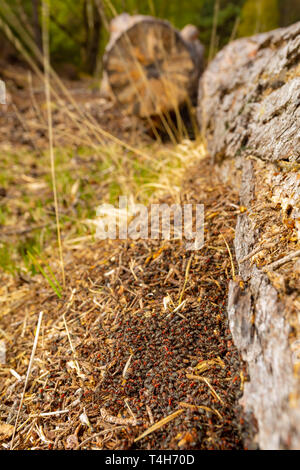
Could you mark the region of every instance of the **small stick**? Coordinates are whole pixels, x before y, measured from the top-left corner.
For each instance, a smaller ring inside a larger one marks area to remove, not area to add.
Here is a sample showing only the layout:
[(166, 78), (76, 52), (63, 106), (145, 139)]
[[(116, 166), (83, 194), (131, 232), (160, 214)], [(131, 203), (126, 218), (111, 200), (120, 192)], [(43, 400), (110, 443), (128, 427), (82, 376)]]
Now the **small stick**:
[(181, 317), (182, 318), (186, 320), (188, 319), (182, 314), (177, 311), (186, 303), (186, 300), (185, 300), (183, 301), (172, 311), (168, 314), (166, 318), (170, 317), (171, 314), (175, 313)]
[[(63, 320), (67, 335), (71, 349), (73, 354), (75, 366), (78, 374), (80, 376), (82, 376), (79, 364), (78, 364), (76, 352), (73, 345), (70, 335), (68, 327), (65, 316), (65, 314), (63, 314)], [(73, 295), (73, 292), (72, 293)]]
[(220, 419), (222, 419), (222, 415), (220, 414), (218, 410), (213, 409), (203, 405), (194, 405), (187, 403), (183, 402), (179, 402), (179, 406), (181, 406), (185, 408), (188, 408), (195, 411), (202, 409), (206, 411), (215, 413)]
[(300, 250), (297, 250), (297, 251), (290, 253), (284, 257), (268, 265), (263, 268), (263, 271), (266, 271), (273, 270), (294, 259), (295, 258), (300, 256)]
[(77, 450), (91, 440), (97, 437), (108, 433), (114, 431), (121, 429), (123, 429), (123, 426), (117, 426), (115, 427), (111, 427), (113, 428), (103, 430), (95, 434), (94, 434), (83, 441), (76, 447), (76, 451)]
[(47, 417), (51, 416), (55, 416), (67, 413), (70, 411), (67, 409), (63, 409), (65, 410), (59, 410), (51, 412), (42, 412), (44, 413), (37, 414), (30, 416), (30, 418)]
[(128, 359), (123, 370), (122, 376), (126, 379), (128, 369), (130, 365), (133, 355), (134, 354), (131, 354)]
[(128, 408), (129, 412), (134, 420), (136, 423), (137, 421), (137, 419), (130, 407), (128, 401), (128, 399), (125, 399), (124, 401), (127, 408)]
[(182, 298), (184, 294), (185, 290), (188, 280), (189, 272), (191, 264), (194, 254), (194, 252), (189, 259), (187, 265), (185, 274), (185, 278), (183, 287), (179, 298), (178, 305), (179, 306), (182, 302)]
[(236, 279), (235, 270), (233, 260), (232, 254), (229, 246), (224, 236), (221, 233), (222, 238), (223, 238), (227, 248), (230, 258), (231, 263), (232, 275), (234, 282)]
[(137, 420), (134, 418), (121, 418), (110, 415), (108, 413), (105, 408), (100, 408), (100, 411), (102, 419), (107, 422), (114, 424), (125, 425), (129, 425), (136, 426), (139, 424)]
[(42, 310), (39, 315), (34, 342), (28, 367), (27, 370), (24, 386), (19, 406), (17, 414), (13, 433), (10, 445), (10, 449), (12, 450), (17, 426), (20, 413), (24, 398), (29, 378), (29, 377), (33, 363), (36, 350), (37, 346), (40, 329), (43, 315), (43, 314)]
[(224, 405), (224, 403), (223, 401), (217, 393), (210, 383), (205, 377), (201, 377), (193, 374), (187, 374), (187, 378), (193, 380), (197, 380), (205, 382), (208, 386), (215, 397)]
[(254, 249), (239, 261), (241, 263), (242, 263), (250, 259), (251, 257), (265, 249), (269, 248), (273, 246), (273, 243), (269, 243), (264, 246), (261, 246)]
[(168, 423), (172, 420), (174, 419), (184, 411), (183, 409), (179, 409), (170, 415), (162, 419), (153, 425), (149, 428), (137, 438), (133, 441), (136, 442), (145, 437), (151, 433), (159, 429), (163, 426)]
[(150, 407), (148, 406), (150, 405), (146, 405), (146, 409), (149, 417), (150, 425), (153, 425), (154, 424), (154, 420), (152, 412)]

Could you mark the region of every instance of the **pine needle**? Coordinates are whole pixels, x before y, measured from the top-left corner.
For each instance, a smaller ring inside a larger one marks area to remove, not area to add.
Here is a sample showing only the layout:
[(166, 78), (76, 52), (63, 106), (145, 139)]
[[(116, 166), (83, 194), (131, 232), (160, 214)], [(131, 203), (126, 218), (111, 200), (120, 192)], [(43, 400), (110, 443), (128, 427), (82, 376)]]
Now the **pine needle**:
[(179, 406), (190, 409), (194, 411), (203, 410), (216, 414), (220, 419), (222, 419), (222, 415), (219, 412), (219, 411), (209, 407), (202, 405), (195, 405), (183, 402), (179, 402)]
[(133, 441), (136, 442), (140, 440), (153, 432), (159, 429), (174, 419), (178, 416), (184, 411), (183, 409), (179, 409), (170, 415), (162, 419), (153, 425), (149, 428), (137, 438)]
[(212, 393), (218, 400), (219, 401), (224, 405), (224, 403), (220, 396), (217, 393), (208, 380), (204, 377), (198, 376), (199, 375), (190, 374), (186, 374), (187, 378), (193, 380), (198, 380), (206, 383), (210, 389)]

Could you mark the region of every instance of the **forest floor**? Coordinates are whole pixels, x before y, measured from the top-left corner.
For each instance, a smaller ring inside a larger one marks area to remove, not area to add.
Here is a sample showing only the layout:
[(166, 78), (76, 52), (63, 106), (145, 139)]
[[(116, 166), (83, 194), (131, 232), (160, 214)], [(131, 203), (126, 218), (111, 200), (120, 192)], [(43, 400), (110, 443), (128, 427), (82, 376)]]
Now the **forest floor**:
[[(65, 83), (72, 100), (61, 97), (53, 105), (56, 172), (65, 278), (65, 287), (60, 267), (57, 243), (48, 145), (46, 112), (42, 86), (21, 70), (18, 78), (15, 70), (8, 82), (10, 93), (8, 105), (0, 113), (0, 175), (0, 263), (1, 269), (0, 306), (0, 376), (0, 446), (6, 449), (244, 449), (248, 430), (238, 402), (248, 375), (231, 338), (226, 309), (228, 284), (234, 275), (235, 265), (233, 243), (236, 218), (240, 211), (237, 188), (223, 183), (213, 169), (201, 142), (185, 139), (179, 144), (155, 142), (147, 135), (144, 124), (122, 115), (114, 105), (85, 83)], [(96, 240), (95, 235), (95, 210), (102, 202), (116, 204), (121, 194), (139, 203), (205, 204), (205, 242), (201, 251), (186, 251), (184, 240)], [(126, 144), (108, 139), (101, 128), (122, 139)], [(39, 317), (42, 328), (37, 328)]]

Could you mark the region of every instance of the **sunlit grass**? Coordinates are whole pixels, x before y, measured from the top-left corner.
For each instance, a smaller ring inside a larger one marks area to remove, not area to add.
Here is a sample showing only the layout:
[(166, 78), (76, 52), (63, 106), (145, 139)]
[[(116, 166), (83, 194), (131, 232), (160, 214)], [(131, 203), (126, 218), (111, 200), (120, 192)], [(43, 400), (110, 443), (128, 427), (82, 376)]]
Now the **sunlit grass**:
[[(118, 204), (119, 196), (124, 195), (138, 203), (149, 204), (164, 194), (177, 194), (181, 179), (187, 167), (192, 161), (201, 156), (202, 149), (197, 142), (186, 141), (181, 144), (163, 146), (157, 143), (140, 147), (144, 156), (131, 152), (116, 144), (96, 147), (60, 148), (54, 149), (56, 172), (56, 180), (63, 246), (69, 246), (74, 240), (91, 236), (95, 233), (95, 228), (91, 221), (95, 218), (97, 207), (103, 203)], [(2, 185), (6, 190), (6, 197), (0, 198), (0, 221), (3, 236), (0, 242), (0, 268), (13, 274), (24, 272), (32, 276), (41, 269), (34, 269), (28, 258), (30, 253), (43, 255), (39, 263), (43, 270), (53, 255), (53, 251), (57, 244), (55, 213), (52, 194), (52, 185), (47, 152), (39, 156), (32, 152), (20, 151), (3, 155), (0, 149)]]
[[(0, 260), (0, 268), (13, 273), (28, 272), (28, 252), (36, 251), (54, 260), (54, 254), (59, 246), (61, 268), (63, 265), (63, 248), (76, 245), (76, 239), (92, 241), (95, 228), (91, 222), (95, 216), (97, 207), (103, 203), (116, 204), (120, 195), (125, 195), (137, 202), (146, 204), (159, 197), (161, 193), (176, 194), (179, 188), (182, 173), (191, 160), (199, 157), (198, 142), (184, 141), (181, 145), (175, 142), (182, 137), (169, 135), (172, 145), (162, 145), (160, 138), (150, 146), (135, 143), (141, 140), (139, 136), (130, 144), (111, 134), (100, 126), (96, 119), (78, 104), (65, 84), (51, 67), (48, 46), (48, 6), (44, 2), (43, 33), (45, 56), (38, 49), (33, 38), (10, 7), (8, 2), (2, 1), (0, 25), (7, 37), (14, 45), (28, 63), (41, 83), (45, 85), (48, 116), (49, 149), (45, 153), (25, 152), (18, 146), (18, 152), (0, 152), (1, 174), (0, 186), (9, 194), (0, 199), (0, 221), (3, 235), (0, 245), (3, 255)], [(64, 117), (66, 126), (63, 130), (52, 123), (52, 112), (58, 108)], [(55, 136), (62, 132), (71, 148), (54, 148)], [(45, 74), (40, 71), (43, 65)]]

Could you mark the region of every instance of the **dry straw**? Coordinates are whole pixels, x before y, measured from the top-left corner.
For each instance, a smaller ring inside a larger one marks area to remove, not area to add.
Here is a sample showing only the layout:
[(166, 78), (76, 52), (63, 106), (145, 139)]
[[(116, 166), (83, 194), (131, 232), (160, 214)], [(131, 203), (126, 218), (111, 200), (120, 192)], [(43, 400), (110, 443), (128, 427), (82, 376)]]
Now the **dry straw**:
[(39, 334), (41, 326), (43, 316), (43, 312), (41, 311), (39, 315), (38, 322), (36, 330), (34, 342), (28, 367), (27, 370), (24, 386), (20, 401), (18, 410), (14, 427), (14, 429), (10, 445), (10, 449), (12, 450), (13, 448), (14, 440), (18, 422), (20, 413), (22, 406), (27, 386), (32, 367), (38, 342)]
[(57, 235), (61, 268), (63, 286), (65, 289), (65, 277), (63, 256), (59, 215), (58, 201), (55, 170), (54, 152), (53, 143), (53, 127), (51, 107), (50, 77), (50, 63), (49, 40), (49, 6), (47, 2), (43, 1), (42, 4), (42, 28), (44, 59), (44, 67), (45, 89), (47, 109), (49, 144), (49, 149), (51, 165), (51, 174), (53, 190), (54, 201), (56, 221)]

